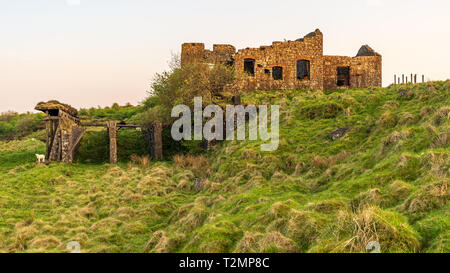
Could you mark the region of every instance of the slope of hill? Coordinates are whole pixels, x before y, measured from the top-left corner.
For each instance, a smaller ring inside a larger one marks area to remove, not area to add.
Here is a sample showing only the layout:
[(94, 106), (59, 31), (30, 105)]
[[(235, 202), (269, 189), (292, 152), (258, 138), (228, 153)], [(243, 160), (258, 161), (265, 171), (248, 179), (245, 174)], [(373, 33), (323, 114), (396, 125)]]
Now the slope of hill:
[[(277, 104), (281, 106), (280, 127), (280, 148), (273, 153), (260, 152), (260, 141), (228, 142), (220, 143), (209, 153), (202, 156), (180, 155), (167, 162), (149, 162), (144, 156), (134, 156), (131, 161), (112, 166), (108, 164), (36, 165), (34, 154), (45, 150), (43, 142), (31, 139), (0, 143), (0, 252), (64, 252), (69, 241), (79, 241), (83, 252), (366, 252), (366, 245), (373, 240), (380, 243), (382, 252), (450, 252), (450, 191), (449, 187), (450, 81), (412, 85), (401, 85), (383, 88), (329, 92), (314, 91), (281, 91), (248, 93), (242, 100), (249, 104)], [(329, 134), (339, 128), (350, 128), (342, 138), (333, 141)], [(194, 183), (195, 178), (204, 178), (201, 183)]]

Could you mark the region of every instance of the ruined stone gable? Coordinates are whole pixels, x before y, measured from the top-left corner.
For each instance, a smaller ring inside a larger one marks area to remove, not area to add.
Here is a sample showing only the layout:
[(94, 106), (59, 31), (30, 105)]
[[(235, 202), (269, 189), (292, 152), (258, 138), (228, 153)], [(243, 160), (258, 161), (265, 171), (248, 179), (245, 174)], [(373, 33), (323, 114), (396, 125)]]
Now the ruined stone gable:
[(212, 51), (206, 50), (203, 43), (187, 43), (182, 45), (182, 65), (195, 62), (206, 63), (212, 65), (216, 63), (231, 65), (237, 70), (246, 72), (248, 76), (233, 87), (239, 91), (301, 89), (313, 89), (317, 90), (345, 88), (364, 88), (382, 85), (382, 56), (366, 45), (360, 48), (356, 57), (336, 56), (323, 56), (323, 34), (319, 29), (301, 38), (294, 41), (274, 42), (269, 46), (262, 46), (258, 48), (247, 48), (236, 51), (232, 45), (215, 45)]

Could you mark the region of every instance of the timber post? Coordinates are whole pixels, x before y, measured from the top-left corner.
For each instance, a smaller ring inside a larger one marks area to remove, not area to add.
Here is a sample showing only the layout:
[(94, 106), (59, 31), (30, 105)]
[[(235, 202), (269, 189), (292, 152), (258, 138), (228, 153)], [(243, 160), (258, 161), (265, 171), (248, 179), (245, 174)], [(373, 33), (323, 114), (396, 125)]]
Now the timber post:
[(110, 160), (111, 165), (112, 164), (116, 164), (118, 160), (117, 159), (117, 122), (113, 121), (108, 121), (107, 124), (109, 139)]
[(153, 124), (153, 149), (152, 148), (153, 154), (151, 155), (154, 159), (158, 160), (162, 160), (163, 156), (162, 149), (162, 125), (160, 122), (156, 122), (154, 123)]

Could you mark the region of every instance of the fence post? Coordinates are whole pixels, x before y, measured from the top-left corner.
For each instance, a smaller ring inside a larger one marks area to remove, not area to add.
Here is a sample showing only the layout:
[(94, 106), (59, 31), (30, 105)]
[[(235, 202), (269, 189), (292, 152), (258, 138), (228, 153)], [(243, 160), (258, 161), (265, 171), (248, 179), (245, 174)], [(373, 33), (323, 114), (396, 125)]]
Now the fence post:
[(112, 164), (116, 164), (117, 162), (117, 122), (113, 121), (108, 121), (107, 124), (109, 138), (110, 148), (110, 163)]

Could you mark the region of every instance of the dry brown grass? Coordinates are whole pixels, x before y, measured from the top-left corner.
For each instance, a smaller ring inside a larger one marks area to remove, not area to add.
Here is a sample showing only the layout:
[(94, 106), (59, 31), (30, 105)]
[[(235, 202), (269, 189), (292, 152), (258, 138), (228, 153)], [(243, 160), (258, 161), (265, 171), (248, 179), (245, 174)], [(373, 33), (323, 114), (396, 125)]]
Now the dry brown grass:
[(397, 125), (398, 119), (396, 115), (390, 111), (388, 110), (380, 116), (378, 120), (376, 122), (377, 126), (382, 129), (387, 129), (395, 127)]
[(297, 253), (301, 251), (298, 246), (293, 240), (286, 237), (279, 232), (270, 232), (263, 237), (259, 242), (259, 252), (266, 253)]
[(137, 155), (133, 154), (135, 155), (131, 155), (130, 159), (131, 161), (132, 162), (139, 165), (143, 167), (149, 167), (151, 163), (151, 158), (150, 160), (149, 156), (141, 156)]
[(375, 188), (363, 193), (359, 194), (356, 198), (352, 200), (351, 204), (353, 209), (356, 210), (360, 210), (370, 205), (381, 205), (383, 202), (383, 196), (380, 189)]
[(330, 165), (332, 165), (336, 163), (339, 163), (343, 161), (352, 155), (352, 153), (347, 151), (341, 151), (341, 152), (335, 155), (330, 156), (328, 160), (330, 163)]
[(407, 224), (402, 222), (402, 219), (397, 219), (398, 216), (392, 213), (383, 211), (376, 207), (371, 206), (363, 209), (353, 215), (346, 214), (343, 218), (346, 223), (353, 226), (353, 236), (339, 244), (332, 252), (366, 252), (368, 243), (374, 241), (380, 243), (382, 252), (388, 251), (391, 252), (400, 252), (406, 249), (415, 252), (420, 249), (420, 242), (417, 234), (411, 233), (408, 229)]
[(93, 216), (95, 211), (95, 209), (93, 207), (87, 206), (79, 210), (79, 214), (80, 216), (88, 218)]
[(383, 139), (383, 147), (385, 148), (399, 142), (399, 141), (407, 139), (410, 135), (410, 131), (406, 130), (400, 131), (402, 132), (395, 131), (389, 136)]
[(295, 168), (294, 175), (300, 175), (307, 170), (307, 164), (303, 162), (299, 162), (296, 166)]
[(431, 147), (434, 148), (444, 148), (449, 146), (450, 144), (450, 132), (447, 131), (447, 132), (440, 133), (436, 136), (431, 144)]
[(392, 101), (387, 101), (382, 107), (383, 110), (394, 110), (398, 109), (400, 105), (398, 105), (400, 104), (396, 101), (390, 100)]
[(287, 226), (287, 232), (290, 238), (294, 239), (300, 246), (304, 250), (308, 249), (310, 246), (319, 235), (323, 224), (319, 222), (314, 212), (298, 211), (292, 212), (292, 216), (289, 220)]
[(321, 169), (326, 169), (330, 164), (330, 163), (326, 158), (319, 156), (316, 155), (313, 159), (312, 161), (312, 165), (316, 168)]
[(448, 178), (450, 175), (450, 162), (448, 154), (443, 152), (442, 153), (438, 152), (428, 152), (423, 161), (424, 161), (425, 168), (426, 167), (430, 169), (432, 174), (438, 178)]
[(197, 156), (191, 155), (175, 155), (173, 158), (174, 164), (177, 168), (188, 169), (192, 170), (196, 175), (209, 173), (208, 172), (208, 168), (209, 170), (210, 165), (207, 159), (202, 155)]
[(261, 155), (255, 151), (250, 149), (246, 149), (242, 151), (241, 156), (244, 159), (260, 159), (261, 157)]
[(43, 250), (54, 249), (61, 245), (62, 244), (61, 240), (60, 240), (53, 236), (50, 236), (46, 237), (37, 237), (30, 241), (30, 246), (31, 248)]
[(261, 233), (253, 232), (245, 232), (243, 237), (237, 244), (234, 251), (236, 253), (256, 253), (259, 251), (259, 247), (258, 242), (265, 236)]
[(419, 117), (410, 113), (406, 112), (407, 113), (404, 113), (400, 119), (399, 124), (405, 126), (416, 124), (419, 120)]
[(429, 106), (426, 106), (422, 108), (421, 111), (420, 116), (423, 118), (431, 114), (435, 111), (435, 109)]
[(148, 242), (147, 243), (144, 249), (144, 252), (149, 253), (168, 253), (173, 252), (176, 247), (177, 247), (177, 241), (176, 239), (170, 238), (167, 236), (166, 232), (160, 230), (155, 232), (154, 232), (152, 236)]
[(404, 181), (397, 180), (395, 181), (389, 185), (389, 190), (387, 194), (387, 196), (390, 200), (388, 201), (396, 203), (404, 200), (411, 194), (412, 190), (412, 186), (404, 182)]
[(237, 244), (234, 250), (235, 253), (296, 253), (300, 251), (300, 250), (296, 243), (292, 240), (286, 237), (278, 232), (275, 231), (264, 234), (256, 232), (245, 232), (244, 236), (241, 239)]
[(450, 119), (450, 106), (445, 106), (436, 111), (436, 112), (433, 119), (433, 125), (438, 126), (442, 125), (444, 122)]
[(196, 228), (202, 225), (208, 216), (208, 211), (205, 205), (200, 203), (196, 203), (185, 216), (181, 218), (178, 222), (182, 230), (189, 232), (193, 231)]
[(450, 189), (447, 181), (443, 181), (428, 185), (408, 199), (402, 206), (402, 210), (406, 212), (415, 218), (420, 218), (425, 213), (435, 209), (443, 208), (450, 198)]

